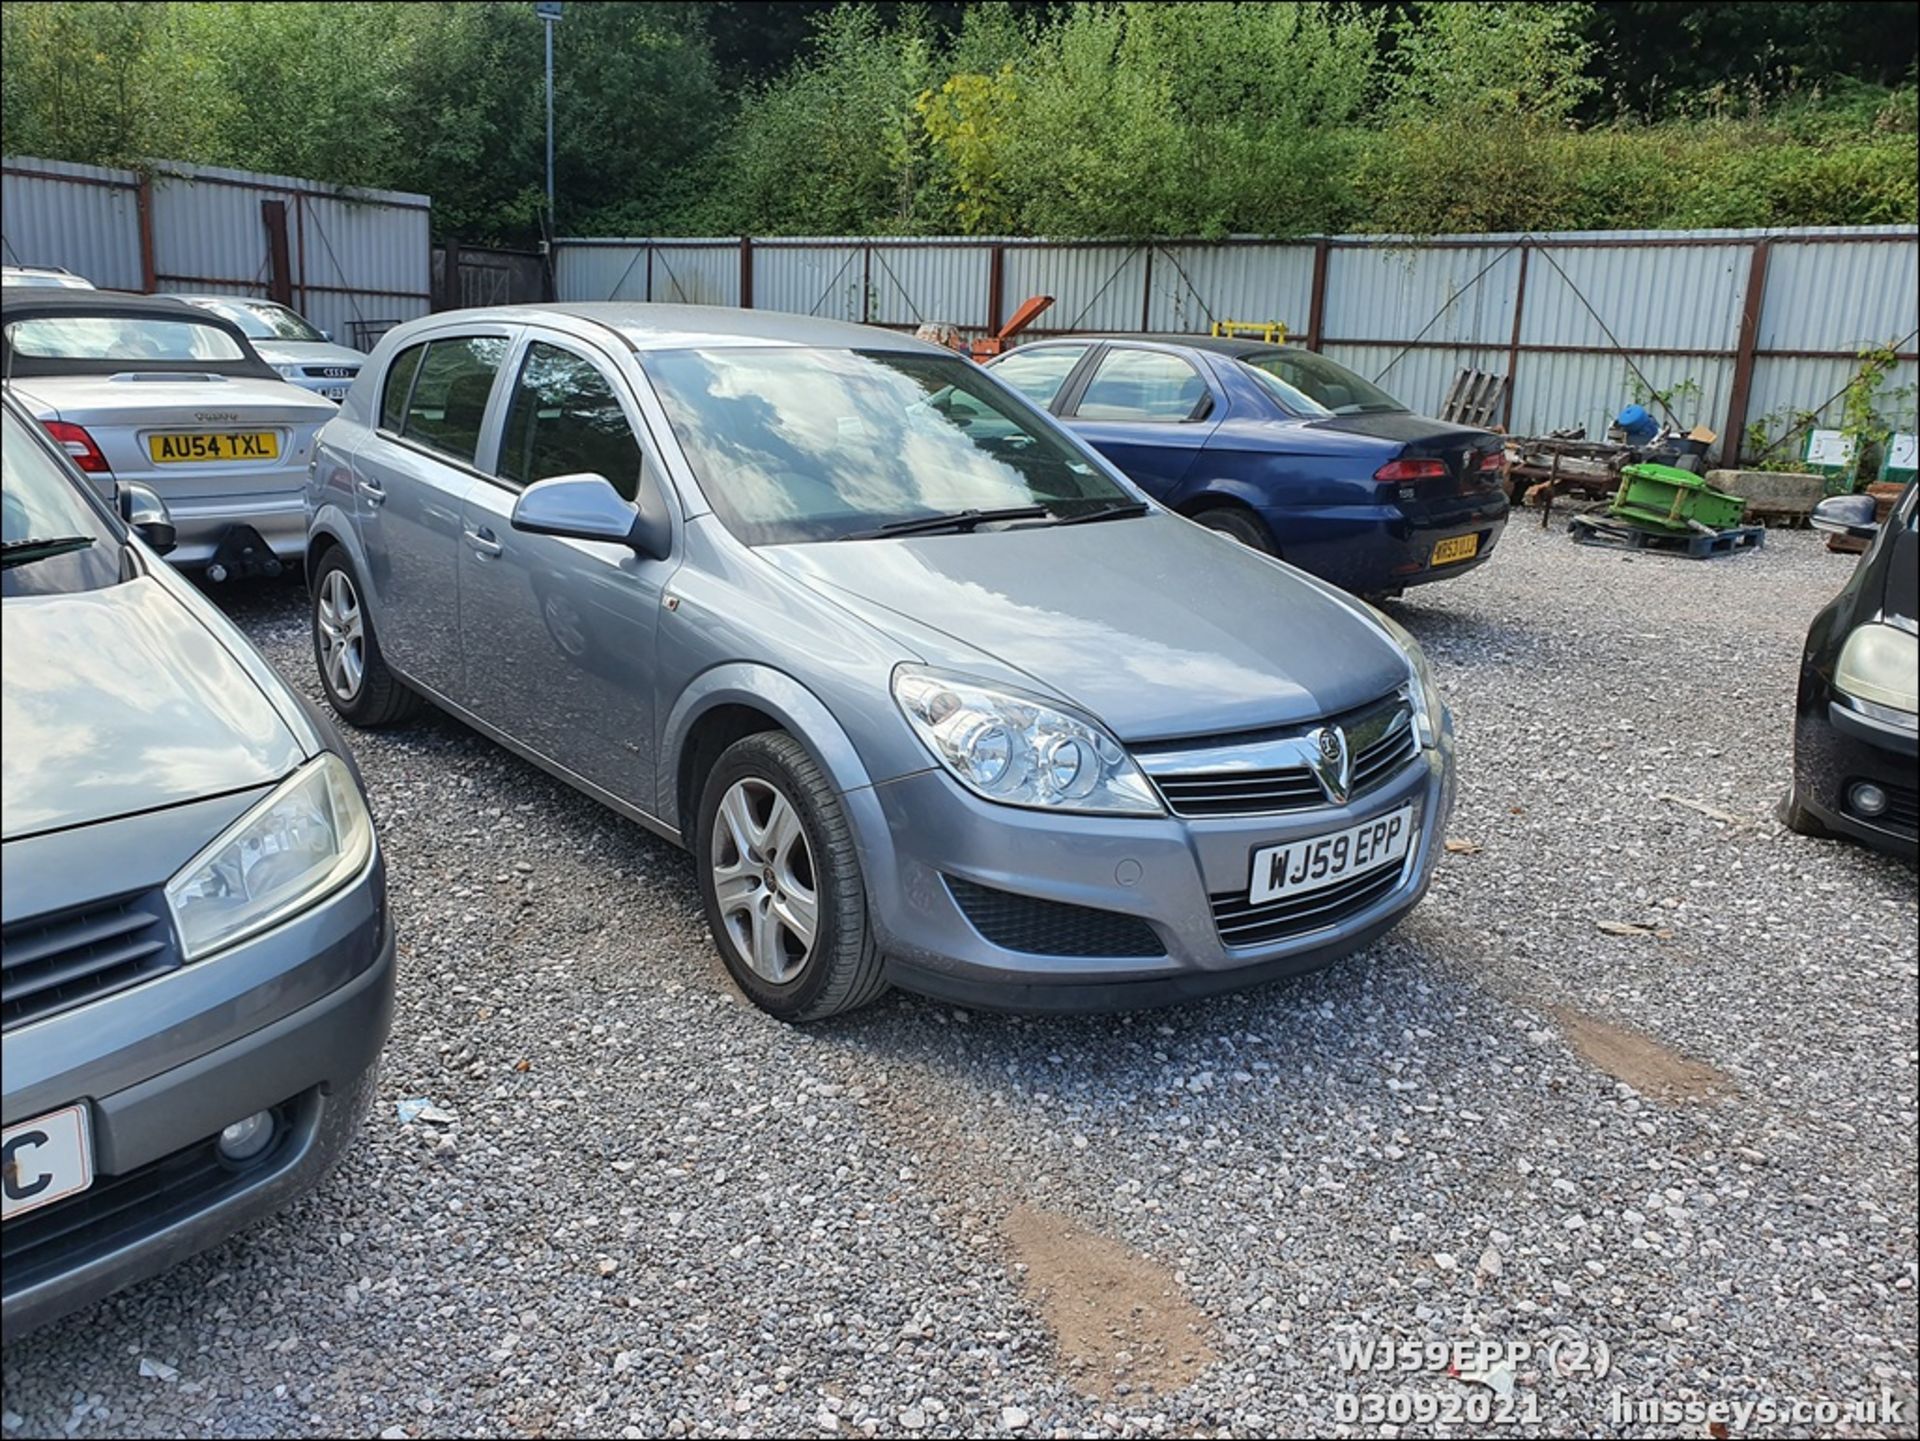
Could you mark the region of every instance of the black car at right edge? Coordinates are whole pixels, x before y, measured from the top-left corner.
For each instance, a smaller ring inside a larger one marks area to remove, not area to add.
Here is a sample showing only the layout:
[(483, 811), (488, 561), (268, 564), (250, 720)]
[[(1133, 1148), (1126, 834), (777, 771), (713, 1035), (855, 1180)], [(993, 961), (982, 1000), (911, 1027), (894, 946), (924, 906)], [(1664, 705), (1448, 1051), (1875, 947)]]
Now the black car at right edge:
[(1819, 503), (1811, 518), (1816, 528), (1874, 541), (1845, 588), (1813, 621), (1803, 656), (1797, 704), (1792, 788), (1782, 805), (1782, 818), (1791, 830), (1808, 835), (1843, 835), (1912, 859), (1920, 850), (1920, 574), (1920, 533), (1917, 529), (1916, 486), (1910, 482), (1883, 527), (1875, 522), (1875, 499), (1866, 495), (1833, 496)]

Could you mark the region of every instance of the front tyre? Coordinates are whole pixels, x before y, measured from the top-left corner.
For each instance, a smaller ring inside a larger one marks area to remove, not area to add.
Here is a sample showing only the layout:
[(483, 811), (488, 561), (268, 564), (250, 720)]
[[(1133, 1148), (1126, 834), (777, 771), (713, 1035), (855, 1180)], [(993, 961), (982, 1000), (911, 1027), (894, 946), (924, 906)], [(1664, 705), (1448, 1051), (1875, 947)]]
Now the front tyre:
[(700, 800), (694, 848), (709, 925), (729, 973), (754, 1004), (781, 1020), (798, 1023), (817, 1020), (870, 1003), (886, 990), (881, 959), (868, 927), (865, 889), (850, 826), (837, 794), (806, 750), (792, 736), (776, 731), (746, 736), (723, 753), (708, 777)]
[(314, 574), (312, 589), (312, 640), (323, 689), (332, 708), (355, 727), (374, 728), (407, 719), (419, 711), (422, 701), (394, 676), (384, 661), (358, 581), (345, 551), (337, 546), (328, 551)]

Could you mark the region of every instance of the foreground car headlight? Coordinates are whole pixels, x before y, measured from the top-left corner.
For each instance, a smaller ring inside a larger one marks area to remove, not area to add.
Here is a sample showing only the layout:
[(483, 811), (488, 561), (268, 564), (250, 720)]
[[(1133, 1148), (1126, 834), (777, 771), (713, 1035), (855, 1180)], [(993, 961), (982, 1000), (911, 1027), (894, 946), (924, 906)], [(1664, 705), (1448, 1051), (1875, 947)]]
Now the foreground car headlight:
[(166, 885), (165, 892), (186, 958), (192, 960), (258, 932), (312, 904), (360, 874), (375, 846), (371, 819), (346, 763), (330, 752), (303, 767), (193, 859)]
[(1849, 636), (1843, 648), (1835, 672), (1834, 687), (1852, 699), (1902, 712), (1902, 723), (1913, 726), (1915, 713), (1920, 710), (1920, 637), (1884, 623), (1871, 623), (1858, 626)]
[(1422, 648), (1413, 635), (1377, 607), (1368, 606), (1370, 611), (1406, 655), (1409, 667), (1408, 696), (1414, 716), (1416, 734), (1422, 747), (1429, 748), (1437, 745), (1444, 726), (1445, 709)]
[(919, 737), (957, 780), (986, 799), (1026, 807), (1062, 810), (1160, 814), (1163, 809), (1150, 783), (1118, 741), (1092, 721), (1024, 694), (902, 665), (893, 674), (894, 699)]

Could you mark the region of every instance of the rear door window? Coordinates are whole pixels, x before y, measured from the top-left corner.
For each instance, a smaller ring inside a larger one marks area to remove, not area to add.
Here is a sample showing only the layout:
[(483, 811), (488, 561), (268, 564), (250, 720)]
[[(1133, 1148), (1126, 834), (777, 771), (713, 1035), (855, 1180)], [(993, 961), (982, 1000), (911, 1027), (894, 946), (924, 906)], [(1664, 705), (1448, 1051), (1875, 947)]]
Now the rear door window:
[(1044, 408), (1050, 406), (1063, 384), (1085, 354), (1088, 347), (1061, 345), (1015, 351), (993, 363), (989, 369), (996, 378), (1020, 392), (1035, 404)]
[(470, 465), (475, 461), (481, 431), (493, 385), (510, 343), (502, 337), (472, 337), (453, 339), (437, 339), (429, 343), (409, 396), (402, 436)]
[(580, 355), (538, 340), (529, 346), (514, 388), (497, 473), (518, 487), (561, 475), (589, 473), (603, 475), (626, 500), (636, 500), (644, 453), (609, 380), (599, 368)]
[(1180, 357), (1164, 352), (1118, 347), (1103, 355), (1077, 406), (1075, 415), (1084, 420), (1179, 422), (1194, 418), (1208, 395), (1207, 387), (1193, 366)]

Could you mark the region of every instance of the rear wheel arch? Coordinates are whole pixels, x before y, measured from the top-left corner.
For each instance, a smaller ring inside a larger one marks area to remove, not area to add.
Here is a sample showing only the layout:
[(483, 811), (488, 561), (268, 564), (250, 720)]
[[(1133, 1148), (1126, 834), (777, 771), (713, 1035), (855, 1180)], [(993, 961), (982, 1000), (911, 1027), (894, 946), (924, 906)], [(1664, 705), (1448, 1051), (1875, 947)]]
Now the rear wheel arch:
[(1280, 548), (1268, 524), (1253, 507), (1238, 497), (1215, 492), (1202, 492), (1180, 503), (1175, 509), (1187, 518), (1221, 531), (1276, 556), (1280, 554)]

